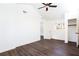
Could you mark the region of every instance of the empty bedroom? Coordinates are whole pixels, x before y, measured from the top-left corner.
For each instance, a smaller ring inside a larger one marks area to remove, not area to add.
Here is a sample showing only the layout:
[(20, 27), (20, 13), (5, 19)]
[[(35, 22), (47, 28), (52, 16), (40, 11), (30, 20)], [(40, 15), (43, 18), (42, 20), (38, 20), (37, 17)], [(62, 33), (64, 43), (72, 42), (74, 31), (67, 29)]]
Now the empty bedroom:
[(72, 1), (72, 3), (69, 2), (71, 2), (70, 0), (66, 1), (62, 0), (56, 0), (51, 2), (45, 3), (46, 2), (42, 3), (0, 3), (0, 56), (79, 56), (79, 6), (78, 2), (75, 0)]

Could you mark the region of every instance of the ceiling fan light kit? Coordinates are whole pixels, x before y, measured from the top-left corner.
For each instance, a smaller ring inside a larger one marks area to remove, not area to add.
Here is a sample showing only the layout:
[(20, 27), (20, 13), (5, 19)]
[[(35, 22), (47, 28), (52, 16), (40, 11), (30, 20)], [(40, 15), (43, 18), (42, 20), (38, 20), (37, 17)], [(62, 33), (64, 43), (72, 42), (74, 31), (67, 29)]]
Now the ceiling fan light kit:
[(48, 11), (48, 7), (46, 7), (46, 11)]

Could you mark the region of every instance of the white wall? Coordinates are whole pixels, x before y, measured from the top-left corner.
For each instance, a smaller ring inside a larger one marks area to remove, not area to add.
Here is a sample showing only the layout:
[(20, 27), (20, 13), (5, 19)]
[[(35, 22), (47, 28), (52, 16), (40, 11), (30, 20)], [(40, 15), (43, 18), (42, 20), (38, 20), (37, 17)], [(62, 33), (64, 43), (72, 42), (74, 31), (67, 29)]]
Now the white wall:
[(58, 23), (63, 23), (63, 21), (58, 21), (50, 20), (46, 20), (48, 21), (44, 21), (44, 26), (43, 24), (44, 30), (44, 35), (46, 39), (54, 38), (55, 39), (64, 40), (65, 36), (65, 30), (63, 29), (57, 29), (56, 27)]
[[(26, 4), (22, 5), (23, 4), (18, 4), (17, 7), (17, 13), (16, 26), (16, 37), (18, 41), (17, 43), (18, 45), (22, 45), (28, 43), (34, 42), (35, 41), (40, 40), (40, 24), (41, 18), (38, 12), (36, 12), (38, 11), (34, 9), (32, 5), (27, 4), (26, 6)], [(24, 14), (23, 13), (23, 12), (21, 11), (25, 10), (28, 12)]]
[(2, 52), (6, 50), (15, 48), (14, 44), (15, 40), (14, 41), (15, 37), (15, 17), (16, 19), (15, 15), (16, 17), (15, 9), (15, 5), (13, 4), (0, 4), (0, 52)]
[[(77, 0), (71, 0), (73, 1), (69, 0), (64, 0), (65, 12), (65, 14), (66, 24), (68, 24), (67, 21), (68, 23), (68, 19), (77, 18), (78, 20), (77, 16), (78, 18), (78, 13), (79, 9), (78, 11), (79, 7), (79, 2), (78, 4), (79, 1)], [(67, 30), (66, 28), (67, 38), (68, 36), (68, 26), (66, 26)], [(65, 43), (68, 43), (68, 39), (64, 40), (67, 42)], [(72, 2), (72, 3), (71, 4), (71, 2)]]
[[(79, 2), (78, 4), (79, 1), (77, 0), (71, 0), (73, 1), (69, 0), (64, 0), (64, 2), (66, 13), (68, 15), (66, 15), (68, 19), (77, 18), (78, 14), (77, 16), (78, 11), (77, 10), (79, 7), (78, 8)], [(71, 2), (72, 2), (72, 3), (71, 4)]]
[[(0, 52), (2, 52), (18, 47), (16, 46), (20, 46), (26, 44), (31, 43), (35, 41), (40, 40), (40, 20), (41, 20), (40, 16), (36, 10), (34, 9), (32, 5), (25, 4), (27, 5), (19, 4), (0, 4)], [(28, 13), (23, 13), (23, 10), (26, 10), (27, 12)]]

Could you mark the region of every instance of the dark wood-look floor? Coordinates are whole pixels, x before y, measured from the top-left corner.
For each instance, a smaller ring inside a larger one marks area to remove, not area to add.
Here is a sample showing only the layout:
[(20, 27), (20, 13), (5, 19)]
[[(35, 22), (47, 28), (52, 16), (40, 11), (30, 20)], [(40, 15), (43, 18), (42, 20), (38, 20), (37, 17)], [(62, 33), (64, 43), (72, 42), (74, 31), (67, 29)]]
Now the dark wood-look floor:
[(70, 43), (66, 44), (62, 41), (56, 40), (50, 39), (52, 40), (42, 40), (29, 44), (22, 46), (16, 48), (16, 49), (2, 53), (0, 53), (1, 56), (79, 56), (79, 48), (76, 47), (74, 43)]

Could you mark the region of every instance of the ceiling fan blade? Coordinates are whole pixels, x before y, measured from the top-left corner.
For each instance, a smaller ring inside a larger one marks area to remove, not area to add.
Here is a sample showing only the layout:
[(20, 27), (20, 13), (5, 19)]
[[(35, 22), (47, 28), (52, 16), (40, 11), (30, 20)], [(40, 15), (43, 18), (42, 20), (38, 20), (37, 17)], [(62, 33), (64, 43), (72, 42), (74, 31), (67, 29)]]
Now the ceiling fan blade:
[(48, 5), (51, 5), (53, 3), (48, 3)]
[(57, 5), (51, 5), (48, 7), (57, 7)]
[(41, 3), (44, 5), (48, 6), (52, 4), (53, 3)]
[(47, 5), (48, 4), (42, 3), (43, 5)]
[(47, 6), (44, 6), (37, 9), (41, 9)]

